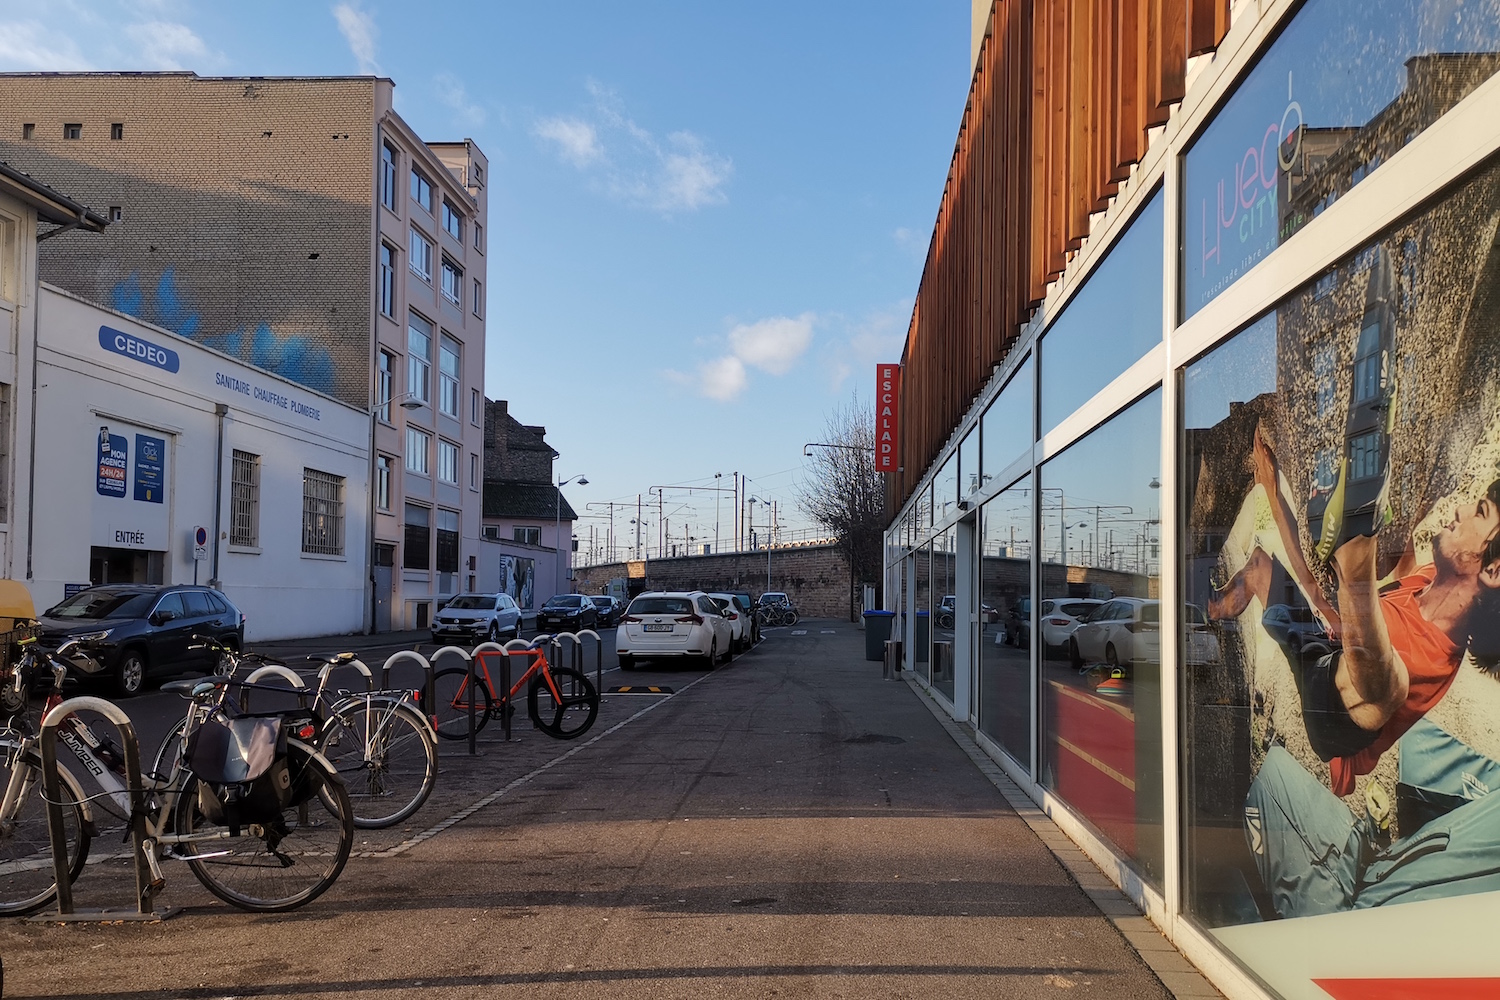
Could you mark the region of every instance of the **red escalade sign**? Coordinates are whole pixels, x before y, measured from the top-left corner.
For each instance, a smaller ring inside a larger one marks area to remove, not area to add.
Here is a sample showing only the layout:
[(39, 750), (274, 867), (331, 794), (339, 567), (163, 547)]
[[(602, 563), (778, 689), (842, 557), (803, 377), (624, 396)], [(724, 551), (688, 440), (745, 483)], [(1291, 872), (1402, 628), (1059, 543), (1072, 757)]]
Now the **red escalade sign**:
[(877, 432), (876, 455), (876, 470), (883, 472), (897, 472), (897, 442), (901, 369), (900, 364), (882, 364), (877, 366), (876, 395)]

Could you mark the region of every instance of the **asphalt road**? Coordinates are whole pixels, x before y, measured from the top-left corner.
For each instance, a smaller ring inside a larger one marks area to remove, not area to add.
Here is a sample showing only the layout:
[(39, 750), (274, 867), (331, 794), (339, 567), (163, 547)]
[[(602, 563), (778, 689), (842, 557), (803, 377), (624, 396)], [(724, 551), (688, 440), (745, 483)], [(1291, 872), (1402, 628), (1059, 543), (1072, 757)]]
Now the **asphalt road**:
[[(150, 997), (600, 997), (1031, 997), (1066, 990), (1070, 997), (1167, 997), (1163, 985), (904, 683), (879, 680), (879, 665), (863, 661), (862, 634), (847, 623), (809, 621), (795, 629), (772, 630), (758, 649), (717, 670), (652, 669), (626, 675), (632, 685), (669, 685), (672, 695), (609, 695), (594, 730), (577, 743), (559, 743), (521, 725), (512, 744), (487, 731), (478, 757), (444, 743), (439, 791), (406, 828), (363, 836), (340, 882), (321, 899), (293, 914), (258, 916), (237, 912), (210, 898), (181, 866), (169, 868), (164, 902), (186, 911), (160, 924), (51, 926), (10, 921), (0, 924), (8, 996), (139, 1000)], [(93, 865), (77, 884), (93, 904), (123, 904), (131, 894), (121, 863)], [(128, 703), (133, 716), (159, 697)]]

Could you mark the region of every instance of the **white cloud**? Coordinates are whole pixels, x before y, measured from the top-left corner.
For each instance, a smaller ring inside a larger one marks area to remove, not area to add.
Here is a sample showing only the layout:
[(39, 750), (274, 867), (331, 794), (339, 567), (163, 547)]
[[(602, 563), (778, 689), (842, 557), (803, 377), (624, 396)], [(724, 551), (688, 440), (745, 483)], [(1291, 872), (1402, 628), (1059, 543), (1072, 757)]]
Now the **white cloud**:
[(736, 397), (747, 385), (747, 375), (743, 364), (738, 357), (727, 356), (706, 363), (700, 366), (698, 377), (698, 389), (706, 397), (720, 401), (728, 401)]
[(772, 317), (752, 324), (735, 326), (727, 336), (735, 358), (773, 375), (784, 375), (793, 368), (812, 340), (814, 317), (812, 313), (805, 313), (797, 317)]
[(533, 133), (550, 144), (561, 158), (581, 169), (593, 171), (594, 187), (616, 200), (629, 205), (671, 215), (727, 202), (726, 186), (733, 173), (732, 159), (712, 151), (705, 139), (688, 130), (671, 131), (664, 141), (629, 117), (623, 102), (616, 93), (591, 80), (587, 85), (594, 106), (583, 116), (550, 116), (534, 124)]
[(594, 126), (577, 118), (555, 117), (541, 120), (533, 128), (534, 134), (555, 144), (561, 156), (576, 167), (584, 168), (604, 157)]
[(438, 100), (453, 110), (459, 121), (466, 125), (477, 126), (484, 124), (487, 116), (484, 108), (470, 99), (462, 82), (453, 73), (443, 72), (434, 77)]
[(208, 48), (201, 38), (186, 25), (172, 22), (152, 21), (124, 26), (123, 32), (144, 64), (154, 69), (171, 70), (191, 69), (201, 66), (211, 58)]
[(358, 62), (359, 72), (363, 74), (379, 74), (381, 70), (375, 56), (377, 31), (373, 17), (348, 2), (342, 2), (332, 7), (332, 12), (349, 47)]
[(0, 69), (11, 71), (45, 71), (86, 70), (94, 68), (83, 55), (74, 39), (63, 32), (51, 32), (36, 20), (19, 22), (0, 22)]

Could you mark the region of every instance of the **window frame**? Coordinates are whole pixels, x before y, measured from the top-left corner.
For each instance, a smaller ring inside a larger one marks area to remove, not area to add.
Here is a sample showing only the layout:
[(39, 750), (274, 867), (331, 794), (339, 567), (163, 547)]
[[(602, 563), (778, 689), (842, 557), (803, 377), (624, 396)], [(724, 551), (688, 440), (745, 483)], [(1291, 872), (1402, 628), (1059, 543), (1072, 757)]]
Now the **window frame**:
[(408, 266), (410, 271), (429, 284), (432, 284), (432, 264), (434, 253), (434, 244), (414, 226), (409, 229), (408, 258)]
[[(431, 443), (433, 435), (415, 425), (407, 424), (406, 429), (406, 446), (404, 450), (404, 468), (409, 473), (426, 477), (431, 476)], [(420, 464), (414, 464), (414, 460), (420, 458)]]
[[(433, 324), (417, 313), (411, 311), (408, 318), (407, 359), (407, 396), (424, 404), (431, 404), (432, 343), (435, 329)], [(424, 349), (419, 351), (418, 346), (420, 342), (417, 337), (426, 342)]]
[(440, 291), (444, 299), (458, 306), (461, 311), (463, 304), (462, 298), (464, 273), (463, 268), (448, 256), (443, 253), (440, 266), (441, 272)]
[(462, 237), (463, 215), (454, 207), (448, 198), (443, 197), (441, 208), (441, 228), (462, 245)]
[(382, 453), (377, 453), (375, 495), (377, 510), (389, 512), (391, 508), (391, 492), (392, 476), (395, 462), (392, 456)]
[(397, 294), (395, 277), (398, 265), (397, 260), (398, 251), (383, 239), (380, 243), (379, 278), (379, 296), (378, 307), (382, 315), (394, 320)]
[(462, 371), (462, 344), (444, 331), (439, 338), (438, 387), (438, 408), (441, 413), (458, 421), (461, 416), (460, 406)]
[(397, 354), (382, 348), (377, 351), (376, 396), (376, 418), (387, 424), (391, 424), (391, 402), (394, 395), (395, 375), (397, 368)]
[[(448, 485), (460, 486), (458, 461), (462, 451), (461, 446), (440, 436), (437, 439), (437, 452), (436, 475), (437, 480)], [(451, 478), (444, 474), (450, 470)], [(451, 457), (451, 464), (447, 461)]]
[(303, 485), (302, 556), (344, 557), (345, 553), (345, 477), (304, 466)]
[(433, 196), (433, 183), (414, 165), (411, 169), (410, 193), (413, 202), (425, 210), (430, 216), (433, 212), (432, 200)]
[[(427, 505), (406, 501), (404, 505), (403, 518), (402, 570), (430, 571), (432, 564), (432, 526), (433, 508)], [(414, 511), (425, 512), (425, 523), (418, 523), (411, 518)], [(419, 533), (423, 544), (418, 546), (412, 544)], [(420, 554), (420, 563), (414, 561), (414, 554)]]
[(231, 451), (231, 490), (229, 546), (254, 549), (259, 547), (259, 517), (261, 474), (261, 456), (236, 448)]

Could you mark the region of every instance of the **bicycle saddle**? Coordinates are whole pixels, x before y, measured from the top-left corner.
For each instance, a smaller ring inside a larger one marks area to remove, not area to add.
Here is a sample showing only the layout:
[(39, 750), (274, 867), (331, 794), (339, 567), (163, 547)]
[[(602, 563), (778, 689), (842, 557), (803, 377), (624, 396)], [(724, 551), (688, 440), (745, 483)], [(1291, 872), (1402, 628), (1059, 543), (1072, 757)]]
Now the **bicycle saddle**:
[(330, 665), (338, 665), (351, 662), (356, 659), (356, 655), (352, 652), (347, 651), (334, 654), (312, 654), (305, 657), (308, 661), (324, 663)]

